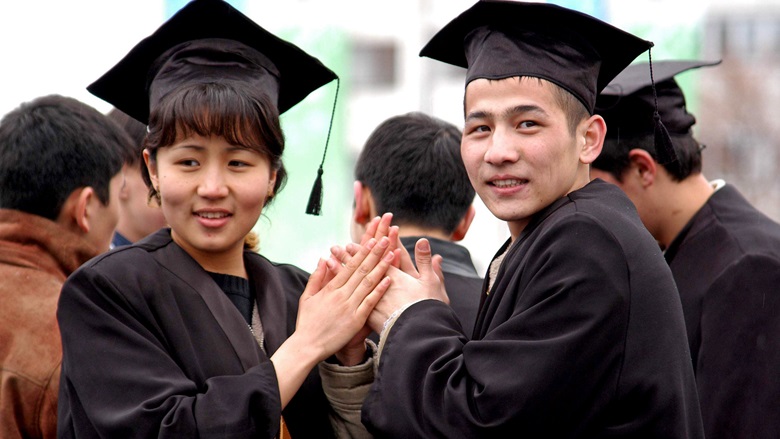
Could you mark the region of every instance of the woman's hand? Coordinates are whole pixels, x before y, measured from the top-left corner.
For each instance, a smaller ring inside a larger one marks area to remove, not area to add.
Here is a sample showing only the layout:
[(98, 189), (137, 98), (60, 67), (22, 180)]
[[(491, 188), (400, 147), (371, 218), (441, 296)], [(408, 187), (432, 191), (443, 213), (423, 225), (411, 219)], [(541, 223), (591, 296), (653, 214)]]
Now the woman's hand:
[(284, 342), (271, 358), (277, 373), (282, 407), (285, 407), (314, 366), (343, 347), (364, 329), (368, 316), (391, 283), (385, 275), (394, 255), (387, 251), (391, 241), (385, 237), (378, 241), (372, 238), (346, 263), (334, 274), (330, 274), (325, 261), (321, 260), (312, 274), (300, 299), (295, 332)]

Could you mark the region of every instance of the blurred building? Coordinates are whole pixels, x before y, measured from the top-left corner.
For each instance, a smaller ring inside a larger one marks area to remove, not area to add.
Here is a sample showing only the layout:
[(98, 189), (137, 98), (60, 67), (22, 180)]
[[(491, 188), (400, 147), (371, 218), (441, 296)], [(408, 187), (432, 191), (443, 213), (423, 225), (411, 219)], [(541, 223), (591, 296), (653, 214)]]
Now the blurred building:
[(713, 0), (702, 25), (702, 54), (709, 59), (724, 59), (721, 65), (702, 73), (698, 91), (699, 105), (697, 109), (698, 122), (695, 128), (700, 141), (706, 144), (704, 165), (707, 177), (721, 177), (734, 184), (762, 211), (776, 220), (780, 220), (780, 122), (776, 115), (776, 106), (780, 99), (780, 0), (744, 1), (737, 6), (725, 0)]

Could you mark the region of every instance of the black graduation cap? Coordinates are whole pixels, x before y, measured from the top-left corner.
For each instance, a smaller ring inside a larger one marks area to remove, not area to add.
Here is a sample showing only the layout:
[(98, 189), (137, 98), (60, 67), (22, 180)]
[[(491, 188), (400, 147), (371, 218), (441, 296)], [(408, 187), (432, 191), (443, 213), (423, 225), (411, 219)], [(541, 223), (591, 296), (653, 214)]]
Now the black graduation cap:
[(661, 119), (670, 134), (686, 135), (695, 123), (695, 117), (687, 112), (684, 95), (674, 78), (677, 74), (693, 69), (717, 65), (722, 61), (678, 60), (654, 61), (653, 69), (656, 94), (654, 95), (651, 85), (651, 80), (647, 63), (640, 63), (629, 66), (614, 79), (601, 93), (597, 98), (595, 111), (605, 119), (607, 126), (607, 138), (628, 138), (654, 134), (653, 116), (656, 106)]
[(86, 89), (143, 123), (148, 123), (150, 103), (150, 92), (154, 92), (153, 98), (159, 99), (166, 92), (187, 82), (206, 82), (218, 79), (246, 80), (259, 84), (273, 98), (277, 98), (278, 111), (282, 113), (298, 103), (313, 91), (337, 78), (336, 74), (326, 67), (318, 60), (294, 45), (273, 35), (227, 3), (221, 0), (193, 0), (180, 10), (151, 35), (140, 42), (117, 64)]
[(640, 54), (652, 47), (652, 43), (635, 36), (588, 15), (552, 4), (494, 0), (481, 0), (441, 29), (422, 50), (420, 55), (468, 69), (466, 83), (478, 78), (497, 79), (518, 76), (527, 76), (543, 78), (558, 85), (571, 93), (583, 103), (589, 112), (593, 112), (597, 93)]
[[(117, 64), (86, 89), (143, 123), (148, 124), (150, 108), (169, 92), (185, 84), (218, 81), (236, 81), (247, 82), (261, 89), (276, 103), (280, 114), (292, 107), (318, 88), (339, 77), (319, 61), (296, 46), (275, 36), (222, 0), (193, 0), (175, 14), (151, 35), (140, 42)], [(320, 214), (322, 164), (321, 163), (307, 213)]]

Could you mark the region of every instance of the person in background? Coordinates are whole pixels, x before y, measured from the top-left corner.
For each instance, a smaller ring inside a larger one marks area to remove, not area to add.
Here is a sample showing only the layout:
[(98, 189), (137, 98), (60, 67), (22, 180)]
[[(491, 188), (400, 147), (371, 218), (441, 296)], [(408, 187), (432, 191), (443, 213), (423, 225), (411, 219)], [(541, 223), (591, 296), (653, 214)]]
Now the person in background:
[(112, 248), (130, 244), (158, 230), (166, 225), (165, 219), (160, 208), (152, 203), (148, 195), (148, 189), (142, 177), (142, 166), (144, 166), (142, 155), (142, 145), (146, 132), (146, 127), (120, 110), (114, 108), (106, 115), (125, 129), (134, 142), (131, 148), (126, 151), (125, 158), (125, 165), (123, 169), (124, 183), (120, 191), (119, 220), (111, 244)]
[(97, 110), (72, 98), (50, 94), (22, 104), (0, 119), (0, 303), (0, 438), (56, 438), (56, 418), (62, 351), (56, 317), (56, 309), (61, 287), (66, 278), (82, 264), (108, 249), (118, 217), (119, 193), (122, 183), (122, 155), (132, 142), (120, 128)]
[[(488, 273), (473, 334), (466, 335), (447, 301), (440, 277), (440, 258), (432, 256), (429, 243), (423, 238), (414, 247), (418, 271), (406, 264), (387, 270), (392, 282), (367, 320), (371, 328), (380, 333), (377, 374), (362, 408), (362, 422), (375, 437), (416, 437), (703, 438), (698, 402), (680, 301), (669, 269), (653, 237), (647, 232), (630, 200), (615, 185), (589, 179), (589, 165), (599, 155), (607, 128), (602, 117), (593, 113), (597, 93), (652, 44), (587, 15), (547, 3), (482, 0), (446, 25), (425, 46), (420, 54), (467, 69), (464, 103), (465, 123), (460, 153), (472, 184), (489, 211), (507, 223), (511, 237), (496, 254)], [(333, 249), (343, 262), (351, 262), (349, 249)]]
[(355, 203), (352, 218), (352, 240), (359, 243), (369, 221), (384, 212), (393, 212), (393, 224), (400, 226), (399, 234), (403, 246), (412, 254), (417, 239), (427, 237), (434, 253), (443, 256), (442, 269), (450, 302), (467, 334), (472, 330), (479, 305), (482, 277), (477, 273), (467, 249), (455, 243), (464, 238), (475, 215), (473, 201), (475, 194), (460, 156), (461, 130), (448, 122), (417, 112), (392, 117), (381, 123), (368, 138), (358, 158), (355, 169), (354, 199)]
[(299, 48), (270, 33), (222, 0), (193, 0), (186, 5), (87, 89), (150, 128), (144, 143), (145, 179), (169, 226), (132, 245), (121, 247), (92, 260), (73, 273), (63, 286), (57, 314), (63, 343), (58, 435), (61, 439), (80, 437), (141, 438), (197, 437), (204, 438), (270, 438), (286, 435), (285, 422), (293, 439), (333, 437), (328, 407), (315, 366), (342, 347), (364, 328), (367, 316), (381, 294), (374, 287), (386, 288), (389, 282), (382, 277), (392, 257), (391, 236), (360, 245), (359, 257), (334, 276), (328, 262), (320, 261), (311, 276), (293, 265), (273, 263), (244, 244), (268, 202), (279, 194), (286, 176), (282, 160), (285, 142), (278, 115), (297, 104), (311, 92), (337, 78), (333, 72)]
[(615, 184), (622, 189), (636, 206), (644, 224), (662, 247), (680, 294), (706, 434), (707, 438), (780, 438), (780, 421), (775, 412), (780, 403), (780, 235), (780, 226), (752, 206), (734, 186), (721, 180), (709, 181), (702, 172), (702, 146), (693, 135), (694, 115), (688, 112), (684, 94), (674, 76), (687, 71), (720, 63), (694, 60), (671, 60), (653, 63), (658, 112), (670, 134), (678, 161), (660, 164), (654, 142), (653, 117), (655, 100), (649, 81), (646, 63), (631, 66), (613, 80), (597, 99), (596, 112), (605, 119), (608, 129), (603, 151), (593, 164), (592, 176)]

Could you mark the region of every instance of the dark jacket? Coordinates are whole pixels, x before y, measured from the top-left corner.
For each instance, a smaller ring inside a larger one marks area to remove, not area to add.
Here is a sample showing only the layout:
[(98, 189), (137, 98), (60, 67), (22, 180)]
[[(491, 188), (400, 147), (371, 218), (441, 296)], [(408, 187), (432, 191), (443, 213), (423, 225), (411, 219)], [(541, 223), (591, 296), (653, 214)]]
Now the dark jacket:
[[(164, 229), (131, 246), (122, 247), (92, 260), (72, 275), (64, 285), (58, 311), (63, 343), (63, 361), (58, 433), (60, 438), (82, 437), (165, 438), (170, 437), (231, 438), (272, 437), (279, 433), (281, 412), (278, 385), (273, 364), (268, 358), (294, 330), (298, 300), (307, 280), (307, 274), (293, 266), (274, 264), (254, 252), (245, 251), (244, 260), (254, 289), (268, 353), (262, 351), (238, 310), (206, 272), (185, 252), (171, 240), (169, 229)], [(326, 403), (316, 368), (284, 411), (285, 419), (293, 438), (332, 436)]]
[(440, 301), (421, 301), (404, 310), (387, 335), (379, 361), (378, 375), (363, 407), (363, 421), (375, 437), (432, 437), (677, 438), (703, 438), (695, 384), (679, 298), (670, 272), (657, 245), (642, 224), (632, 204), (617, 187), (596, 180), (540, 211), (507, 251), (492, 289), (481, 306), (472, 339), (460, 329), (454, 312)]
[(780, 226), (758, 211), (732, 186), (726, 185), (714, 193), (674, 240), (665, 253), (680, 292), (699, 393), (703, 420), (707, 438), (747, 438), (756, 439), (780, 437), (780, 417), (776, 416), (780, 403)]

